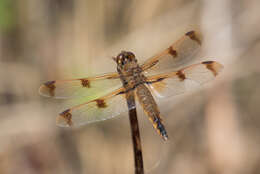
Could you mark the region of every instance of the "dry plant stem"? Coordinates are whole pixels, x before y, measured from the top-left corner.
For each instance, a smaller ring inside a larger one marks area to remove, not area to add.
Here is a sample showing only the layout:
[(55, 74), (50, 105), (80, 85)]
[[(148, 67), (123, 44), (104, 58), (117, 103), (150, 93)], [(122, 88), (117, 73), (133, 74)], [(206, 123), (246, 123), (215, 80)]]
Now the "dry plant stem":
[[(129, 109), (129, 116), (131, 128), (132, 139), (133, 143), (134, 154), (135, 168), (135, 174), (144, 174), (143, 159), (142, 154), (141, 141), (140, 136), (138, 123), (137, 116), (136, 108), (134, 106), (134, 109)], [(131, 105), (135, 104), (134, 95), (130, 95), (127, 100), (128, 106)]]
[(132, 138), (133, 144), (134, 153), (135, 167), (135, 174), (144, 174), (143, 161), (142, 154), (141, 141), (140, 136), (138, 123), (136, 109), (133, 109), (129, 110), (129, 115), (131, 127)]

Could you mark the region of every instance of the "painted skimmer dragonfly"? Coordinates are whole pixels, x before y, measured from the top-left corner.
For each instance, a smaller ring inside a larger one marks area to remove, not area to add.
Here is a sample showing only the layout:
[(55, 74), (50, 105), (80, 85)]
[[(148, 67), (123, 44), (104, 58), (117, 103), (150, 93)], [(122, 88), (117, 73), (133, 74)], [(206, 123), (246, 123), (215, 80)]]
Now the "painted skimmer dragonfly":
[[(143, 64), (139, 65), (135, 56), (132, 52), (127, 51), (123, 51), (113, 58), (117, 65), (117, 72), (91, 77), (66, 80), (61, 80), (49, 81), (43, 84), (39, 90), (40, 94), (44, 96), (63, 99), (68, 99), (76, 97), (86, 99), (82, 103), (65, 110), (58, 115), (57, 120), (57, 124), (61, 126), (78, 126), (93, 122), (112, 118), (122, 113), (135, 108), (135, 99), (137, 99), (143, 110), (161, 137), (166, 141), (168, 136), (164, 125), (162, 121), (161, 114), (152, 93), (156, 96), (161, 98), (176, 95), (184, 92), (193, 89), (192, 85), (187, 85), (191, 82), (197, 85), (201, 85), (214, 79), (224, 67), (216, 61), (206, 61), (188, 66), (175, 71), (173, 69), (177, 62), (180, 62), (192, 56), (200, 49), (201, 41), (196, 31), (190, 31), (169, 47), (157, 55), (152, 57), (144, 62)], [(99, 91), (101, 91), (105, 94), (89, 100), (88, 97)], [(155, 72), (162, 72), (155, 75), (148, 75)]]

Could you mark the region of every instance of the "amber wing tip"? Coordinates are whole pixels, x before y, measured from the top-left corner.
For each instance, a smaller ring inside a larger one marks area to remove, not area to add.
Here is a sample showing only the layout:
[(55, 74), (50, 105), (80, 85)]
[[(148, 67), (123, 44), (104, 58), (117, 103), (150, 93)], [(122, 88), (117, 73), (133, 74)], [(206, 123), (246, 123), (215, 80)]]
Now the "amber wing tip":
[(201, 33), (197, 31), (193, 30), (190, 31), (184, 34), (189, 37), (191, 37), (189, 38), (195, 41), (200, 45), (202, 44), (202, 38), (203, 40)]
[(69, 109), (67, 110), (66, 110), (60, 113), (56, 118), (56, 123), (58, 126), (65, 127), (69, 127), (73, 126), (72, 118), (72, 114), (71, 114)]
[(207, 68), (214, 73), (215, 77), (217, 75), (223, 70), (224, 66), (221, 64), (215, 61), (206, 61), (202, 62), (202, 64), (206, 65)]
[(55, 85), (55, 81), (49, 81), (45, 83), (40, 86), (39, 90), (39, 94), (46, 97), (52, 97), (54, 96), (54, 92), (56, 87)]
[(213, 66), (217, 73), (220, 73), (224, 68), (225, 67), (221, 64), (215, 61), (213, 62)]
[(192, 30), (184, 34), (187, 35), (194, 35), (196, 33), (194, 32), (196, 31)]
[(60, 115), (56, 117), (56, 125), (62, 127), (70, 127), (74, 124), (71, 123), (70, 125), (65, 118)]

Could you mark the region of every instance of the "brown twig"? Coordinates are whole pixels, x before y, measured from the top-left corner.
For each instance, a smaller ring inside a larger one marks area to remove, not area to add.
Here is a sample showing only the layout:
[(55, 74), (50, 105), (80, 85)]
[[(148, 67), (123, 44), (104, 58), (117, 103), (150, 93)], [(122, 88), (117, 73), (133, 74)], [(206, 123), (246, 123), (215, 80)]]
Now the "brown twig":
[(134, 154), (135, 166), (135, 174), (144, 174), (143, 159), (142, 154), (141, 141), (140, 136), (138, 123), (137, 116), (136, 108), (129, 110), (129, 116), (131, 128), (132, 139), (133, 143)]

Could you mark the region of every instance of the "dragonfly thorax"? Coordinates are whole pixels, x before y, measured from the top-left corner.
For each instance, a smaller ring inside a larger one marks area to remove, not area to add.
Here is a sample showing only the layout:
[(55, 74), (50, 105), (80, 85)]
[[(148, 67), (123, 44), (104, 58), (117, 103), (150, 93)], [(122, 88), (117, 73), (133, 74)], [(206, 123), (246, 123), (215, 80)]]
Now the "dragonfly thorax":
[(116, 58), (112, 58), (116, 61), (117, 65), (117, 70), (120, 75), (120, 78), (123, 83), (123, 86), (127, 89), (134, 88), (135, 86), (144, 82), (145, 78), (142, 73), (142, 69), (141, 68), (138, 64), (134, 54), (132, 52), (122, 51)]

